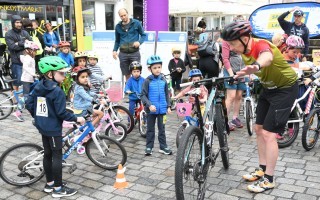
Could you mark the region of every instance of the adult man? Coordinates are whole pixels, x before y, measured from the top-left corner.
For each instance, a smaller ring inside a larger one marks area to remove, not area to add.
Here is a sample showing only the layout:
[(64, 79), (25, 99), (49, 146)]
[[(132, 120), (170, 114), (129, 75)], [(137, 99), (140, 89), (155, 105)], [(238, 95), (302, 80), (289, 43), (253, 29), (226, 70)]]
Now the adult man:
[[(291, 10), (284, 13), (278, 17), (278, 21), (280, 25), (283, 30), (288, 36), (292, 35), (296, 35), (302, 38), (305, 44), (305, 47), (301, 53), (302, 53), (302, 61), (306, 61), (306, 55), (308, 54), (309, 48), (309, 30), (307, 27), (302, 21), (304, 13), (304, 12), (296, 7)], [(285, 18), (289, 13), (293, 12), (294, 11), (293, 16), (294, 14), (294, 22), (289, 22), (285, 20)]]
[(238, 72), (235, 78), (254, 73), (259, 77), (264, 89), (258, 101), (255, 131), (257, 135), (257, 140), (259, 160), (259, 168), (254, 172), (242, 177), (248, 181), (254, 181), (262, 178), (260, 181), (248, 186), (248, 190), (255, 192), (262, 192), (275, 187), (275, 182), (273, 177), (278, 155), (278, 147), (276, 139), (276, 133), (281, 133), (283, 132), (290, 114), (290, 110), (298, 93), (297, 76), (294, 71), (284, 59), (281, 53), (276, 46), (265, 40), (252, 38), (251, 33), (251, 27), (249, 22), (245, 21), (236, 21), (226, 26), (222, 32), (221, 36), (230, 46), (230, 50), (242, 55), (243, 60), (246, 66)]
[(113, 50), (113, 59), (117, 59), (118, 55), (117, 50), (120, 48), (119, 58), (120, 62), (120, 66), (122, 74), (126, 76), (127, 81), (130, 77), (129, 65), (134, 61), (140, 62), (141, 56), (140, 57), (139, 46), (145, 41), (146, 35), (140, 22), (139, 21), (128, 17), (128, 11), (123, 8), (118, 11), (121, 21), (116, 25), (115, 30), (115, 42)]
[(13, 28), (6, 33), (5, 38), (6, 44), (8, 45), (8, 49), (10, 53), (11, 59), (11, 63), (12, 63), (11, 67), (13, 78), (17, 80), (13, 82), (13, 86), (14, 90), (18, 91), (18, 87), (21, 85), (22, 65), (23, 65), (21, 61), (20, 60), (20, 55), (22, 55), (24, 50), (24, 44), (26, 40), (32, 41), (32, 39), (28, 33), (28, 32), (22, 29), (22, 20), (20, 16), (18, 15), (13, 15), (11, 20), (12, 26)]

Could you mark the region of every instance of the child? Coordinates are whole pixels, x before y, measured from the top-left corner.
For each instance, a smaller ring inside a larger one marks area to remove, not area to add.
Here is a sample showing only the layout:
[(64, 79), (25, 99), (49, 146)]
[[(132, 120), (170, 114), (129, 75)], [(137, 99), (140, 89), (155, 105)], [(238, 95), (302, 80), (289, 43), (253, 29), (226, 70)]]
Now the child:
[(70, 52), (70, 43), (66, 41), (60, 41), (58, 45), (59, 49), (60, 47), (60, 53), (59, 51), (58, 56), (62, 58), (68, 65), (73, 67), (74, 65), (74, 60), (72, 54)]
[(165, 129), (166, 113), (171, 113), (169, 97), (168, 92), (168, 85), (165, 78), (161, 75), (162, 65), (162, 61), (160, 57), (156, 55), (152, 55), (154, 56), (149, 57), (147, 61), (148, 68), (152, 74), (144, 81), (141, 95), (141, 99), (145, 107), (147, 114), (147, 130), (145, 155), (152, 155), (153, 148), (154, 144), (155, 134), (155, 122), (157, 118), (159, 132), (158, 137), (160, 145), (160, 149), (159, 152), (167, 155), (171, 155), (172, 151), (168, 147), (166, 141)]
[(61, 197), (74, 195), (77, 191), (74, 189), (66, 187), (62, 180), (62, 123), (64, 120), (77, 122), (84, 124), (85, 120), (81, 117), (77, 117), (73, 114), (66, 111), (66, 101), (65, 96), (62, 90), (58, 85), (64, 80), (68, 65), (68, 64), (59, 57), (55, 56), (43, 57), (39, 62), (39, 69), (45, 78), (38, 83), (35, 88), (33, 93), (29, 97), (26, 103), (26, 107), (35, 120), (35, 125), (40, 133), (42, 134), (42, 139), (44, 151), (43, 165), (47, 182), (43, 190), (48, 193), (52, 192), (52, 197)]
[[(208, 95), (208, 91), (204, 85), (201, 85), (200, 88), (201, 92), (199, 96), (199, 100), (201, 104), (200, 106), (201, 110), (201, 114), (203, 115), (205, 107), (205, 102), (207, 101)], [(200, 70), (198, 69), (192, 69), (189, 73), (189, 81), (193, 82), (200, 81), (202, 78), (202, 74)], [(175, 96), (171, 98), (176, 99), (183, 97), (187, 92), (188, 92), (195, 88), (191, 85), (192, 86), (189, 86), (183, 90), (178, 94)], [(195, 98), (190, 95), (189, 98), (189, 102), (193, 104), (195, 103)]]
[(104, 74), (100, 67), (100, 66), (97, 65), (98, 61), (98, 56), (93, 52), (91, 52), (87, 54), (88, 65), (88, 69), (89, 69), (91, 73), (90, 77), (91, 91), (97, 94), (99, 93), (100, 88), (103, 83), (104, 80), (107, 79), (111, 78), (111, 76), (106, 76), (108, 77), (104, 78)]
[(79, 51), (74, 54), (75, 66), (77, 66), (86, 67), (87, 61), (87, 53), (85, 52)]
[(183, 72), (187, 71), (186, 70), (183, 60), (180, 58), (181, 52), (182, 51), (178, 48), (172, 48), (172, 55), (174, 58), (169, 61), (168, 67), (169, 71), (171, 74), (172, 86), (176, 91), (180, 91), (181, 90), (180, 86)]
[[(30, 41), (26, 41), (24, 45), (25, 50), (24, 55), (20, 55), (20, 59), (23, 64), (21, 79), (23, 85), (23, 89), (24, 101), (26, 101), (29, 95), (30, 91), (30, 87), (33, 82), (34, 82), (34, 78), (37, 77), (35, 67), (35, 62), (34, 57), (35, 59), (36, 51), (40, 48), (34, 42)], [(21, 114), (21, 110), (17, 109), (13, 114), (19, 121), (24, 121), (24, 120)]]
[(134, 115), (134, 110), (136, 105), (140, 99), (138, 96), (141, 94), (142, 88), (143, 83), (145, 79), (142, 76), (141, 78), (142, 67), (140, 63), (136, 61), (135, 61), (130, 64), (129, 69), (131, 73), (132, 76), (130, 77), (126, 83), (125, 90), (126, 93), (130, 93), (129, 96), (129, 110), (130, 114)]

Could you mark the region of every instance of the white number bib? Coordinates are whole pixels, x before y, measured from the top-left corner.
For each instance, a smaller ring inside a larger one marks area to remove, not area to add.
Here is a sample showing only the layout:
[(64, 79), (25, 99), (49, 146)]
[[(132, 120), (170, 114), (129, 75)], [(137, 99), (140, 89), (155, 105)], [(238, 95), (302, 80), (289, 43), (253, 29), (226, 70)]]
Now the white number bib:
[(48, 117), (48, 110), (47, 106), (46, 99), (45, 97), (37, 97), (37, 103), (36, 116)]

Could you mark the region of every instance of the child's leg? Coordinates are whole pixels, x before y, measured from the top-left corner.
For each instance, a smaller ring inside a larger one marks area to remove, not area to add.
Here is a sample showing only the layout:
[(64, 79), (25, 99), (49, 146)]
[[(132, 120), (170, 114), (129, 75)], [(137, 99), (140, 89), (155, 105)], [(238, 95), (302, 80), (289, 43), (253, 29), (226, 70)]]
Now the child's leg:
[(181, 83), (181, 79), (177, 79), (176, 82), (176, 90), (180, 91), (181, 89), (180, 85)]
[(129, 100), (129, 111), (132, 116), (134, 116), (134, 110), (135, 112), (134, 108), (135, 110), (136, 101), (134, 100)]
[(171, 79), (172, 87), (175, 91), (176, 88), (176, 80), (175, 79)]
[(92, 122), (93, 126), (94, 125), (98, 124), (101, 119), (102, 119), (104, 114), (103, 111), (97, 110), (93, 110), (94, 114), (94, 120)]
[(166, 142), (165, 127), (164, 121), (163, 119), (165, 115), (157, 115), (157, 120), (159, 133), (158, 134), (158, 138), (160, 145), (160, 149), (164, 150), (167, 146)]
[(30, 91), (30, 84), (32, 83), (24, 82), (23, 83), (23, 91), (24, 99), (26, 100), (29, 95)]
[(54, 181), (52, 171), (52, 152), (50, 142), (50, 137), (44, 136), (42, 134), (42, 139), (44, 151), (43, 164), (44, 169), (47, 182), (52, 182)]
[(155, 134), (155, 121), (157, 117), (157, 115), (151, 114), (149, 113), (147, 116), (147, 126), (146, 143), (146, 147), (149, 148), (153, 148), (154, 144)]
[(62, 137), (60, 136), (56, 136), (58, 137), (50, 137), (52, 142), (51, 144), (53, 145), (51, 147), (52, 151), (52, 170), (54, 181), (54, 187), (61, 187), (62, 185)]

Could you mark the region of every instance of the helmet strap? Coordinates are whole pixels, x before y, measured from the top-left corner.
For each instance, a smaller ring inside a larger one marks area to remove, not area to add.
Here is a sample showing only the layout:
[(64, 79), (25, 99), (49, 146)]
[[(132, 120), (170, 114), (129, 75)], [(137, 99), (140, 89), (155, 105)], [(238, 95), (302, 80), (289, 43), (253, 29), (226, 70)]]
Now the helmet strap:
[(239, 41), (243, 44), (244, 48), (243, 54), (245, 54), (247, 50), (248, 44), (250, 40), (250, 35), (249, 38), (246, 44), (245, 44), (241, 38), (239, 38)]

